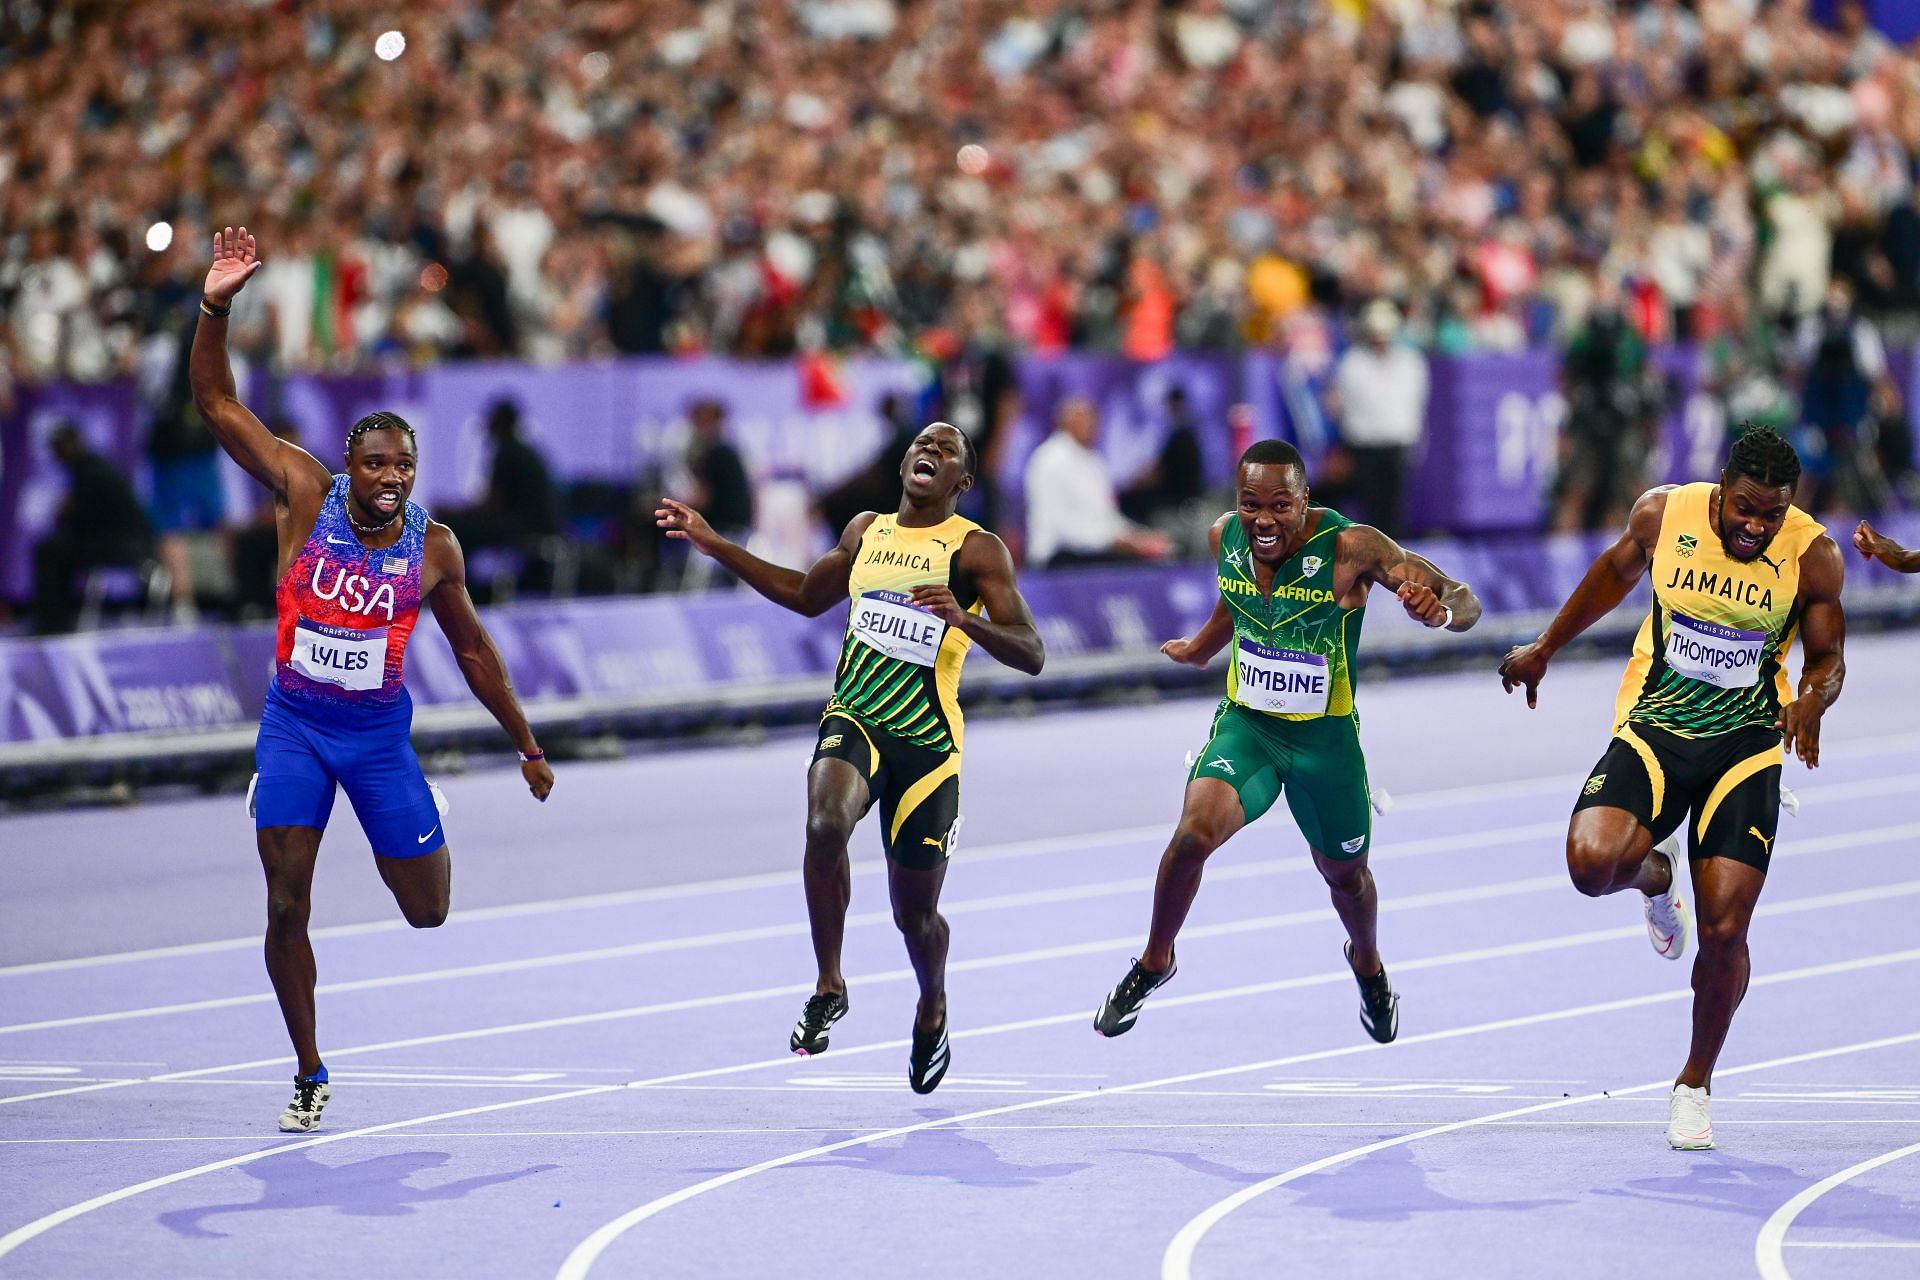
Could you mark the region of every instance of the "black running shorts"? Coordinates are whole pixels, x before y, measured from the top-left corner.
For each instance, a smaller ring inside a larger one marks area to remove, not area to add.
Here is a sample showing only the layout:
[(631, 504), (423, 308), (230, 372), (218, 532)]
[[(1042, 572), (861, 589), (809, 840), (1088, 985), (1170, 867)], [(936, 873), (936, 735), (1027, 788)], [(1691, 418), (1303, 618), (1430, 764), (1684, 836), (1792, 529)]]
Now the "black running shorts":
[(882, 837), (889, 858), (904, 867), (921, 870), (935, 868), (951, 855), (960, 822), (959, 795), (960, 752), (939, 752), (907, 742), (866, 725), (839, 711), (824, 716), (812, 760), (839, 759), (855, 766), (868, 786), (868, 809), (878, 800), (883, 824)]
[(1612, 807), (1629, 811), (1660, 842), (1687, 821), (1689, 858), (1726, 857), (1766, 871), (1778, 826), (1783, 755), (1781, 733), (1768, 726), (1752, 726), (1712, 737), (1686, 738), (1658, 728), (1629, 722), (1622, 726), (1586, 781), (1573, 809)]

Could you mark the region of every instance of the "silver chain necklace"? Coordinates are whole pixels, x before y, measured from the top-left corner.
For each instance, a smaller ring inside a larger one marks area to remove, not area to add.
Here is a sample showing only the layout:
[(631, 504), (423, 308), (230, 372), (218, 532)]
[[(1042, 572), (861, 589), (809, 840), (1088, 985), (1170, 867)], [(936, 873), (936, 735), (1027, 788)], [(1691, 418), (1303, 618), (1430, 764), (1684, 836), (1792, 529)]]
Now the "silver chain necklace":
[(362, 524), (354, 517), (350, 500), (342, 504), (343, 508), (352, 528), (361, 533), (374, 534), (380, 533), (393, 524), (395, 520), (400, 518), (404, 512), (404, 505), (386, 520), (371, 526)]

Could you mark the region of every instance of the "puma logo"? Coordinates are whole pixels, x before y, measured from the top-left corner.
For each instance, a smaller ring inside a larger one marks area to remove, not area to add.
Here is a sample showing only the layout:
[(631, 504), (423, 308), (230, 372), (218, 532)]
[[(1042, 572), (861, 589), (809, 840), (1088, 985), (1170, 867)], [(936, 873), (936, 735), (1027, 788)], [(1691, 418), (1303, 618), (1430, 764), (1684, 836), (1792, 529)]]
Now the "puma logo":
[(952, 545), (948, 540), (935, 537), (929, 539), (941, 545), (943, 551), (950, 551)]
[(1761, 563), (1768, 565), (1775, 573), (1777, 579), (1781, 572), (1781, 563), (1771, 559), (1763, 554), (1757, 557)]
[(1749, 826), (1749, 833), (1761, 842), (1763, 846), (1763, 852), (1770, 856), (1772, 839), (1762, 834), (1756, 826)]
[(938, 850), (943, 847), (943, 841), (940, 837), (923, 837), (922, 844), (930, 846)]

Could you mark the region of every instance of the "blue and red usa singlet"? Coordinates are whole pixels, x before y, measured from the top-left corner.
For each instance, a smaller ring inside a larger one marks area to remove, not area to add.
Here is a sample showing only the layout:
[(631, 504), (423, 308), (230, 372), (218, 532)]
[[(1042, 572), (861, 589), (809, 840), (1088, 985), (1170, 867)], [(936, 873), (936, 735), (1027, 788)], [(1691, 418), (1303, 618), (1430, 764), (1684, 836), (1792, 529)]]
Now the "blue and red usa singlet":
[(348, 476), (335, 476), (311, 534), (279, 583), (276, 595), (277, 614), (276, 683), (287, 693), (336, 702), (390, 704), (401, 696), (405, 649), (417, 619), (428, 515), (410, 500), (405, 504), (401, 536), (390, 548), (372, 549), (362, 543), (350, 525), (346, 508)]
[(369, 549), (354, 533), (346, 512), (348, 477), (335, 476), (311, 533), (278, 585), (276, 673), (266, 699), (256, 746), (256, 777), (251, 801), (256, 827), (326, 827), (337, 790), (345, 790), (375, 853), (399, 859), (433, 853), (447, 841), (436, 802), (410, 741), (411, 701), (402, 683), (405, 650), (418, 616), (428, 515), (419, 505), (406, 503), (401, 535), (391, 548)]

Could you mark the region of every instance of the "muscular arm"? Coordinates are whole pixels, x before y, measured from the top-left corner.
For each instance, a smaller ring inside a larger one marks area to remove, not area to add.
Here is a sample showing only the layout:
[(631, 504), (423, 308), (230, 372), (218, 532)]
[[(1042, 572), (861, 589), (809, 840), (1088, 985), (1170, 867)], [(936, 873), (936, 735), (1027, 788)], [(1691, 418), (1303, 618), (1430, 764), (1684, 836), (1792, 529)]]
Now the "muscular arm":
[[(200, 313), (189, 357), (189, 381), (195, 405), (217, 441), (237, 463), (269, 489), (284, 506), (299, 497), (323, 493), (332, 479), (326, 467), (303, 449), (274, 437), (239, 399), (227, 352), (228, 319)], [(242, 227), (238, 237), (215, 237), (215, 263), (207, 279), (206, 295), (210, 303), (226, 307), (258, 266), (252, 239)]]
[[(1160, 647), (1162, 653), (1177, 662), (1203, 668), (1232, 640), (1234, 632), (1231, 612), (1223, 596), (1218, 596), (1208, 618), (1191, 636), (1168, 641)], [(1238, 518), (1230, 511), (1218, 519), (1211, 528), (1209, 537), (1213, 558), (1217, 564), (1223, 531), (1229, 522)]]
[(1481, 604), (1468, 584), (1454, 580), (1425, 558), (1403, 550), (1393, 539), (1372, 526), (1354, 525), (1340, 531), (1336, 545), (1336, 556), (1353, 571), (1352, 583), (1375, 583), (1394, 591), (1410, 615), (1427, 626), (1462, 632), (1469, 630), (1481, 617)]
[(1026, 601), (1019, 591), (1010, 554), (1000, 538), (984, 530), (975, 530), (967, 534), (956, 559), (960, 569), (972, 583), (985, 615), (960, 610), (946, 587), (924, 587), (914, 589), (915, 602), (931, 608), (1002, 664), (1031, 675), (1039, 674), (1045, 662), (1044, 645)]
[(1799, 599), (1801, 609), (1800, 636), (1803, 649), (1803, 667), (1796, 700), (1783, 710), (1779, 721), (1786, 747), (1810, 767), (1818, 767), (1821, 717), (1840, 695), (1845, 675), (1844, 657), (1845, 621), (1841, 598), (1844, 575), (1844, 560), (1836, 543), (1825, 534), (1808, 547), (1801, 557)]
[(670, 537), (687, 540), (761, 595), (779, 606), (809, 617), (817, 616), (847, 597), (852, 562), (862, 536), (876, 517), (871, 511), (860, 514), (849, 523), (836, 546), (804, 573), (765, 561), (713, 531), (697, 511), (672, 499), (662, 499), (657, 521)]
[[(540, 750), (519, 702), (502, 657), (477, 614), (466, 585), (463, 553), (453, 533), (444, 524), (429, 524), (425, 554), (431, 587), (426, 598), (447, 639), (469, 688), (493, 716), (524, 756)], [(542, 759), (523, 763), (523, 772), (537, 797), (544, 800), (552, 785), (552, 775)]]
[(1660, 487), (1645, 493), (1635, 504), (1623, 534), (1597, 558), (1537, 642), (1549, 658), (1624, 601), (1650, 564), (1652, 548), (1657, 543), (1669, 487)]

